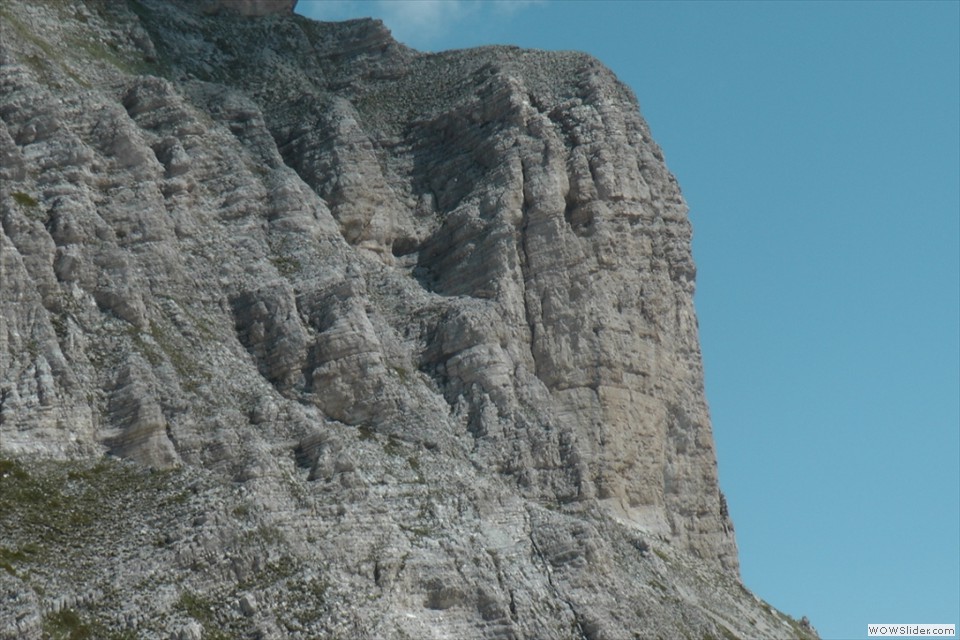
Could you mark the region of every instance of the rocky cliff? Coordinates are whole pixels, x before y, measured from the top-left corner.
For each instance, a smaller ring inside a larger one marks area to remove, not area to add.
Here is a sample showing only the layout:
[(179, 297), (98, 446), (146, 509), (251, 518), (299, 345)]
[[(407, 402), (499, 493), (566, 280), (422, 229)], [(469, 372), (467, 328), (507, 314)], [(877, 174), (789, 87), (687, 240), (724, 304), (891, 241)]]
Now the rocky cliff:
[(686, 207), (629, 89), (589, 55), (499, 47), (425, 55), (400, 45), (377, 20), (321, 24), (290, 14), (294, 1), (190, 4), (170, 0), (48, 0), (0, 5), (1, 320), (0, 333), (0, 636), (139, 638), (651, 638), (805, 637), (813, 632), (755, 598), (739, 582), (735, 539), (718, 483), (693, 305), (694, 275)]

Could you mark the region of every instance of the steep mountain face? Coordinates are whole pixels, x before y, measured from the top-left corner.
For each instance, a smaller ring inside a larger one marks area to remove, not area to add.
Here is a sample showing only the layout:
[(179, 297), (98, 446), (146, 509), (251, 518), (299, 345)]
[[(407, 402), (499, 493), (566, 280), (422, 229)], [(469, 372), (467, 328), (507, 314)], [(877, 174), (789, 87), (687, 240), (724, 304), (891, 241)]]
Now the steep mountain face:
[(693, 304), (694, 275), (686, 207), (630, 91), (589, 55), (499, 47), (424, 55), (397, 43), (377, 20), (321, 24), (291, 14), (293, 1), (192, 4), (170, 0), (48, 0), (1, 5), (0, 374), (0, 637), (27, 638), (83, 632), (99, 637), (178, 638), (493, 638), (806, 637), (813, 631), (768, 607), (739, 584), (735, 537), (718, 484)]

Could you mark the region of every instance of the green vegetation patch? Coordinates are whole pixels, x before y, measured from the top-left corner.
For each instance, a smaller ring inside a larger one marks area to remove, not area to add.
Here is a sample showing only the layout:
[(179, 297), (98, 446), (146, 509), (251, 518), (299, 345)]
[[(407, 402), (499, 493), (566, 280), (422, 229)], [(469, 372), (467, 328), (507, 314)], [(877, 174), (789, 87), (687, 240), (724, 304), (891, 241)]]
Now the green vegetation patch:
[(230, 636), (223, 631), (217, 620), (215, 613), (215, 604), (213, 600), (195, 592), (184, 589), (175, 607), (195, 620), (203, 627), (203, 638), (210, 640), (229, 640)]
[(127, 533), (136, 520), (106, 516), (157, 507), (168, 494), (179, 493), (168, 483), (175, 472), (155, 472), (117, 460), (105, 458), (97, 462), (34, 460), (0, 459), (0, 528), (5, 534), (0, 550), (0, 567), (16, 575), (32, 567), (77, 566), (72, 551)]
[(270, 261), (280, 274), (285, 277), (289, 277), (294, 275), (302, 269), (300, 262), (295, 258), (291, 256), (281, 255), (274, 255), (270, 257)]
[(325, 579), (315, 578), (300, 582), (292, 582), (288, 585), (293, 612), (293, 617), (301, 626), (310, 626), (321, 620), (324, 614), (329, 584)]
[(103, 614), (106, 603), (121, 597), (108, 586), (112, 578), (103, 566), (104, 556), (140, 548), (144, 531), (159, 522), (186, 518), (190, 508), (185, 499), (188, 489), (183, 471), (155, 471), (113, 458), (94, 460), (60, 460), (0, 457), (0, 570), (18, 579), (44, 599), (51, 597), (49, 586), (54, 584), (58, 595), (97, 590), (104, 594), (101, 599), (46, 613), (42, 620), (43, 638), (117, 640), (136, 637), (133, 631), (116, 629)]
[(135, 347), (153, 367), (161, 366), (166, 360), (176, 370), (181, 380), (182, 389), (195, 393), (199, 388), (201, 382), (209, 381), (210, 375), (201, 368), (192, 344), (175, 330), (170, 329), (154, 321), (148, 329), (149, 339), (138, 328), (131, 326), (127, 328), (127, 332), (133, 342)]
[(64, 609), (56, 613), (51, 613), (44, 617), (43, 624), (43, 628), (46, 635), (51, 638), (61, 639), (78, 640), (94, 637), (93, 632), (89, 625), (85, 624), (77, 613), (70, 609)]
[(108, 631), (104, 626), (94, 621), (86, 619), (81, 613), (66, 607), (58, 612), (52, 612), (45, 615), (42, 622), (44, 637), (53, 640), (119, 640), (134, 637), (129, 634)]
[(39, 206), (39, 202), (27, 193), (17, 191), (12, 194), (13, 199), (21, 206), (29, 208), (35, 208)]

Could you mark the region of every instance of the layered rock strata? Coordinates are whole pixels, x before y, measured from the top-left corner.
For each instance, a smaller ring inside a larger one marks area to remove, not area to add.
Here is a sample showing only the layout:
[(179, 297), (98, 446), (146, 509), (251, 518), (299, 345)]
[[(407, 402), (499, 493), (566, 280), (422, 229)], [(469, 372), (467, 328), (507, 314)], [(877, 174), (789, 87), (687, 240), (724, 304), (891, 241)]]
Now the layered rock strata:
[[(380, 22), (317, 23), (289, 14), (294, 2), (247, 2), (236, 12), (159, 0), (4, 4), (0, 80), (2, 326), (0, 330), (0, 450), (8, 470), (0, 489), (29, 516), (8, 522), (0, 584), (12, 605), (0, 617), (0, 636), (36, 637), (70, 621), (98, 632), (153, 637), (339, 637), (605, 638), (803, 635), (807, 631), (756, 599), (739, 584), (735, 540), (718, 483), (693, 304), (694, 276), (687, 209), (629, 89), (589, 55), (499, 47), (421, 55), (396, 42)], [(63, 540), (47, 509), (28, 510), (53, 496), (68, 516), (88, 507), (75, 548), (52, 559)], [(122, 518), (99, 539), (83, 533), (119, 507)], [(124, 483), (149, 489), (134, 509)]]

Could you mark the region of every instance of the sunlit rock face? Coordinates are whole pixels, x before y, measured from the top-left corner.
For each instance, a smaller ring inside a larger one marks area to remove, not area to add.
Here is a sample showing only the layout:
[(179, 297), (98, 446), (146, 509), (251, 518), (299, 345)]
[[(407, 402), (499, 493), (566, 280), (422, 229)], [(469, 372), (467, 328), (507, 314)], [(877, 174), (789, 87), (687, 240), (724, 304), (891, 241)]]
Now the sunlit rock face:
[[(0, 74), (2, 325), (0, 329), (0, 449), (7, 472), (0, 482), (0, 521), (10, 533), (0, 587), (11, 596), (0, 614), (0, 637), (38, 637), (71, 620), (98, 634), (131, 632), (138, 637), (228, 637), (480, 638), (785, 637), (813, 633), (757, 600), (739, 584), (736, 543), (718, 482), (693, 304), (694, 276), (687, 209), (629, 89), (589, 55), (498, 47), (425, 55), (402, 46), (377, 20), (319, 24), (291, 14), (294, 2), (91, 1), (5, 4)], [(75, 532), (68, 543), (51, 513), (65, 514)]]

